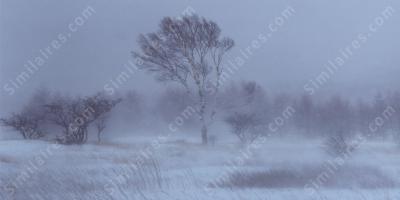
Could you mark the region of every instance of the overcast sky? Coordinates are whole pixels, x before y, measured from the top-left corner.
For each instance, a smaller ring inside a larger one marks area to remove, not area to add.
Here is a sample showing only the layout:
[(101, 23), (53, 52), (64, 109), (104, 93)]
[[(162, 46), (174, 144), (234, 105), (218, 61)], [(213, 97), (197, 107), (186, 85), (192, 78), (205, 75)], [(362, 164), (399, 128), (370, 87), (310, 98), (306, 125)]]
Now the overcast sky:
[[(101, 90), (121, 73), (132, 58), (130, 52), (137, 49), (136, 41), (138, 34), (156, 30), (161, 18), (165, 16), (180, 16), (184, 10), (189, 8), (200, 15), (217, 22), (222, 30), (222, 34), (235, 40), (236, 45), (227, 58), (233, 60), (242, 55), (241, 50), (248, 48), (255, 41), (259, 40), (260, 34), (269, 35), (268, 41), (255, 48), (238, 71), (230, 76), (229, 80), (255, 80), (271, 91), (296, 92), (304, 92), (304, 86), (325, 70), (328, 62), (341, 55), (340, 50), (352, 45), (354, 39), (361, 43), (359, 47), (353, 49), (353, 53), (315, 93), (320, 94), (339, 93), (347, 95), (360, 96), (370, 95), (377, 90), (397, 89), (399, 85), (400, 63), (400, 1), (374, 0), (304, 0), (300, 1), (278, 0), (252, 0), (248, 1), (210, 0), (193, 1), (189, 0), (158, 1), (152, 0), (100, 0), (96, 1), (78, 0), (63, 1), (45, 0), (1, 0), (0, 19), (0, 66), (1, 104), (4, 112), (23, 102), (35, 88), (42, 86), (72, 94), (82, 94)], [(40, 51), (51, 45), (53, 40), (60, 40), (59, 33), (71, 36), (47, 57), (38, 70), (31, 74), (19, 88), (14, 87), (11, 82), (22, 72), (27, 71), (26, 63), (38, 56), (43, 56)], [(129, 79), (126, 83), (120, 86), (120, 90), (133, 89), (154, 93), (162, 89), (163, 85), (154, 81), (152, 75), (137, 71)], [(71, 32), (68, 25), (78, 17), (82, 17), (82, 13), (89, 5), (94, 11), (75, 32)], [(274, 24), (279, 17), (284, 18), (284, 23), (280, 26), (274, 25), (274, 33), (269, 29), (270, 24)], [(289, 7), (293, 9), (292, 15), (285, 18), (281, 13)], [(392, 9), (390, 16), (386, 17), (382, 13), (388, 8)], [(366, 34), (368, 38), (360, 38), (360, 34)], [(373, 32), (370, 28), (370, 24), (375, 24)], [(14, 90), (11, 96), (10, 86)]]

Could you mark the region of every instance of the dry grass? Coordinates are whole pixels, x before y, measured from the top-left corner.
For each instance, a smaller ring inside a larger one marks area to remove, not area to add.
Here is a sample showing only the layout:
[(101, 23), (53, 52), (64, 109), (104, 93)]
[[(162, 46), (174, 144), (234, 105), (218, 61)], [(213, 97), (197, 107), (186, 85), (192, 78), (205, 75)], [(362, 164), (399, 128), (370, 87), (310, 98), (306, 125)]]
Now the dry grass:
[(367, 189), (388, 188), (392, 188), (400, 185), (391, 178), (385, 175), (378, 169), (367, 166), (347, 166), (335, 171), (330, 171), (323, 167), (305, 167), (298, 169), (276, 169), (261, 171), (240, 171), (230, 174), (229, 177), (215, 186), (221, 187), (240, 188), (303, 188), (304, 186), (313, 182), (318, 184), (323, 187), (330, 188), (360, 188)]
[(14, 163), (14, 164), (17, 163), (15, 160), (9, 157), (2, 155), (0, 155), (0, 163), (11, 163), (9, 164)]

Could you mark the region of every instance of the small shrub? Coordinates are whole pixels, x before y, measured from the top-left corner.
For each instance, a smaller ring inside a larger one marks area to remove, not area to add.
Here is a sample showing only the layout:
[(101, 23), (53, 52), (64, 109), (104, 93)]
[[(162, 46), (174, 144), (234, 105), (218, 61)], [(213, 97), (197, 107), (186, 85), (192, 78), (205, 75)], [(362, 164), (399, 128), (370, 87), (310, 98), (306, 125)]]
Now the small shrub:
[(45, 136), (45, 132), (40, 128), (41, 122), (45, 121), (44, 120), (43, 118), (36, 115), (31, 114), (22, 112), (24, 113), (13, 114), (10, 117), (6, 118), (0, 119), (1, 125), (5, 126), (6, 127), (10, 127), (21, 134), (24, 139), (37, 139)]
[(236, 135), (242, 143), (251, 143), (261, 135), (260, 132), (255, 129), (258, 123), (258, 120), (255, 114), (241, 113), (235, 112), (235, 113), (229, 116), (225, 119), (225, 122), (231, 127), (232, 131), (232, 133)]
[(325, 150), (329, 155), (334, 156), (343, 156), (355, 150), (355, 148), (351, 141), (350, 141), (349, 137), (346, 137), (343, 133), (339, 133), (339, 134), (334, 135), (327, 138), (325, 142)]

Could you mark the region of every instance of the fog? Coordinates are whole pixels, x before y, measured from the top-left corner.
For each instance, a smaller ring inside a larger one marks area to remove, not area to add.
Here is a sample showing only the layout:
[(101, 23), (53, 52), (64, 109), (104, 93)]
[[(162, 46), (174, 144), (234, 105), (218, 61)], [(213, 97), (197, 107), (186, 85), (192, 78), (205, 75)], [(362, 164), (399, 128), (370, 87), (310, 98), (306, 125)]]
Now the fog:
[[(351, 44), (358, 34), (368, 32), (369, 24), (390, 5), (396, 11), (400, 3), (395, 1), (376, 1), (372, 0), (338, 1), (251, 1), (247, 2), (215, 1), (140, 1), (70, 1), (56, 2), (49, 0), (29, 1), (17, 0), (1, 1), (1, 47), (0, 51), (1, 81), (1, 113), (10, 112), (25, 101), (36, 87), (45, 86), (51, 89), (73, 94), (85, 94), (101, 90), (121, 73), (132, 58), (131, 51), (137, 49), (137, 36), (154, 30), (163, 16), (180, 16), (188, 7), (200, 15), (216, 21), (220, 26), (223, 34), (235, 40), (236, 45), (227, 57), (232, 59), (241, 55), (240, 51), (251, 45), (253, 40), (257, 40), (258, 35), (268, 32), (268, 25), (289, 6), (293, 8), (294, 12), (266, 43), (255, 49), (239, 70), (229, 77), (229, 80), (254, 80), (263, 85), (268, 91), (300, 93), (304, 92), (303, 86), (320, 74), (328, 60), (337, 58), (340, 50)], [(397, 38), (400, 32), (399, 18), (395, 12), (346, 62), (316, 93), (316, 95), (337, 93), (359, 97), (371, 97), (378, 90), (382, 91), (398, 89), (399, 59), (400, 42)], [(10, 82), (26, 69), (25, 64), (40, 54), (40, 50), (50, 45), (57, 35), (68, 31), (68, 24), (90, 5), (95, 11), (75, 33), (58, 49), (17, 89)], [(126, 82), (120, 85), (119, 90), (133, 89), (152, 94), (163, 90), (164, 86), (156, 82), (152, 76), (137, 69)], [(6, 87), (15, 89), (12, 95)]]
[(399, 199), (400, 173), (400, 55), (400, 1), (388, 0), (251, 0), (247, 1), (211, 0), (121, 0), (117, 1), (103, 0), (0, 0), (0, 199), (65, 200), (76, 199), (128, 200), (132, 199), (193, 200), (225, 199), (328, 200), (384, 200)]

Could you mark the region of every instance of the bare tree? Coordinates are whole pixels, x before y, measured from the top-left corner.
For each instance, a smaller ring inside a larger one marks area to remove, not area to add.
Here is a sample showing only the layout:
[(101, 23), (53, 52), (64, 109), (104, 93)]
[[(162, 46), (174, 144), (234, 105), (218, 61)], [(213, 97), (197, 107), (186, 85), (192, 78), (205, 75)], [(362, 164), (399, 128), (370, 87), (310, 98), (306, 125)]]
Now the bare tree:
[(53, 102), (47, 105), (49, 116), (49, 120), (55, 124), (62, 127), (63, 131), (63, 137), (58, 141), (65, 144), (82, 144), (86, 142), (88, 137), (88, 126), (110, 111), (116, 104), (120, 102), (120, 99), (114, 100), (106, 98), (103, 94), (96, 94), (96, 95), (84, 98), (58, 98)]
[[(63, 133), (62, 137), (57, 139), (61, 143), (67, 144), (80, 143), (84, 143), (86, 139), (85, 137), (86, 135), (85, 128), (82, 128), (85, 124), (82, 116), (87, 114), (91, 112), (90, 107), (87, 111), (83, 112), (84, 108), (83, 104), (81, 99), (74, 99), (60, 96), (55, 98), (52, 102), (46, 105), (48, 116), (48, 120), (52, 123), (62, 128)], [(76, 125), (79, 120), (80, 127)]]
[[(215, 109), (210, 109), (209, 97), (217, 94), (219, 89), (221, 76), (223, 69), (221, 63), (225, 54), (233, 47), (234, 43), (232, 39), (219, 37), (221, 30), (215, 22), (207, 20), (195, 15), (182, 17), (178, 19), (167, 17), (162, 20), (158, 31), (144, 35), (140, 35), (139, 40), (140, 52), (133, 52), (133, 56), (142, 62), (141, 67), (147, 71), (155, 73), (159, 81), (169, 81), (176, 82), (183, 86), (189, 93), (197, 97), (199, 104), (199, 119), (202, 125), (201, 131), (202, 143), (207, 145), (207, 133), (209, 124), (212, 120), (215, 114)], [(209, 113), (210, 122), (206, 122), (206, 116)]]
[(46, 122), (46, 115), (45, 110), (43, 106), (46, 102), (50, 101), (51, 96), (49, 91), (44, 88), (40, 88), (34, 92), (32, 96), (29, 100), (27, 104), (23, 107), (21, 111), (17, 113), (13, 113), (10, 117), (6, 118), (0, 119), (1, 124), (4, 126), (10, 127), (17, 131), (21, 134), (24, 139), (38, 139), (43, 137), (46, 135), (43, 126)]

